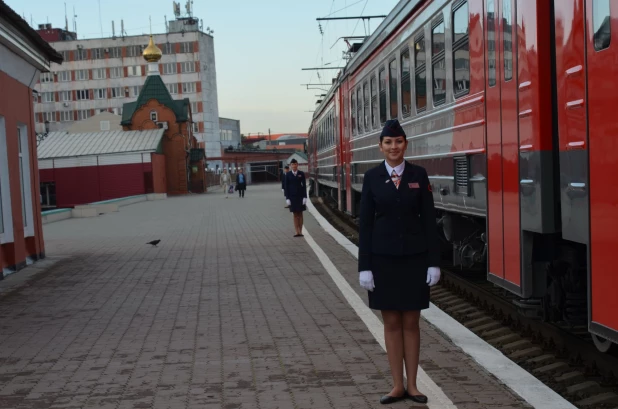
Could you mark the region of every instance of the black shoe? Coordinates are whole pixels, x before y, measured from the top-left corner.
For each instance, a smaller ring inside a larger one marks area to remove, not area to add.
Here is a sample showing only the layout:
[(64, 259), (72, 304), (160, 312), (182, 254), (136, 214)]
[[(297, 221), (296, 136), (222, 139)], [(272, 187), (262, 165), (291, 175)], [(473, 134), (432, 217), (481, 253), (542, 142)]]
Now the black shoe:
[(423, 395), (410, 395), (407, 391), (406, 393), (407, 397), (413, 401), (418, 403), (425, 404), (429, 401), (428, 400), (427, 396)]
[(406, 391), (402, 396), (398, 397), (391, 396), (389, 395), (385, 395), (380, 399), (380, 403), (383, 404), (390, 404), (405, 400), (408, 396)]

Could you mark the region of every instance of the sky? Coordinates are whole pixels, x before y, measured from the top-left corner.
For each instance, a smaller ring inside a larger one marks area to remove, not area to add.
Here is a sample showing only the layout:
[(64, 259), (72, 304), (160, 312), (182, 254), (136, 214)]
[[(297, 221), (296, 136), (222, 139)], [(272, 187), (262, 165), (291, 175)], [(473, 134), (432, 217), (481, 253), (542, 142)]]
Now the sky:
[[(348, 48), (339, 37), (371, 33), (383, 19), (371, 19), (369, 27), (360, 20), (321, 21), (322, 35), (316, 18), (329, 16), (336, 17), (387, 15), (400, 0), (195, 0), (193, 4), (194, 16), (203, 20), (203, 27), (214, 30), (215, 57), (216, 61), (219, 116), (241, 120), (241, 133), (278, 133), (307, 132), (321, 90), (309, 90), (300, 84), (315, 83), (330, 83), (337, 70), (305, 71), (300, 69), (329, 66), (343, 66), (342, 53)], [(73, 11), (75, 7), (78, 39), (110, 37), (113, 20), (118, 34), (121, 18), (128, 35), (148, 34), (151, 17), (153, 33), (165, 33), (165, 15), (168, 21), (174, 18), (172, 0), (74, 0), (70, 1), (52, 0), (4, 0), (8, 5), (34, 25), (50, 23), (55, 27), (65, 27), (65, 3), (71, 31)], [(186, 0), (181, 0), (181, 9), (184, 14)]]

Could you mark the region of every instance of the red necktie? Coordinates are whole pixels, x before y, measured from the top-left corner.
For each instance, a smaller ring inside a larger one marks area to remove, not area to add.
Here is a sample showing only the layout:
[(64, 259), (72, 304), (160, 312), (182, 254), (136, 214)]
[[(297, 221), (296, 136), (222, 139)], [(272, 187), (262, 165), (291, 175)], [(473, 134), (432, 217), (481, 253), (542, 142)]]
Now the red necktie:
[(398, 189), (400, 182), (401, 179), (399, 175), (398, 176), (394, 169), (391, 175), (391, 179), (393, 182), (396, 188)]

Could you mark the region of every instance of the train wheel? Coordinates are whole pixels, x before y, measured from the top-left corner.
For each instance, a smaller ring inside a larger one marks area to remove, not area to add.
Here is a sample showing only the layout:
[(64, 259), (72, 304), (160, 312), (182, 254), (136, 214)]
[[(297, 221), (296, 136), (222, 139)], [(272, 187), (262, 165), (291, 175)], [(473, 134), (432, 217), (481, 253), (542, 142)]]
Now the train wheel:
[(596, 348), (601, 352), (603, 353), (607, 353), (611, 348), (613, 344), (613, 342), (597, 335), (593, 334), (591, 334), (594, 343)]

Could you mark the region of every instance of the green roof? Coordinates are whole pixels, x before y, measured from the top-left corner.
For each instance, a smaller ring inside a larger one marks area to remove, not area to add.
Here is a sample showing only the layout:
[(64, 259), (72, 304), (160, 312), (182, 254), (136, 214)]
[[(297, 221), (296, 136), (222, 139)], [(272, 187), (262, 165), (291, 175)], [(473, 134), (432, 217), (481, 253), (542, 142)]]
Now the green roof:
[(136, 110), (146, 104), (149, 100), (154, 99), (172, 110), (176, 116), (177, 122), (185, 122), (189, 120), (189, 110), (190, 102), (188, 98), (180, 100), (174, 100), (159, 75), (152, 75), (147, 77), (140, 93), (136, 101), (124, 104), (121, 125), (130, 125), (132, 122), (132, 118)]

